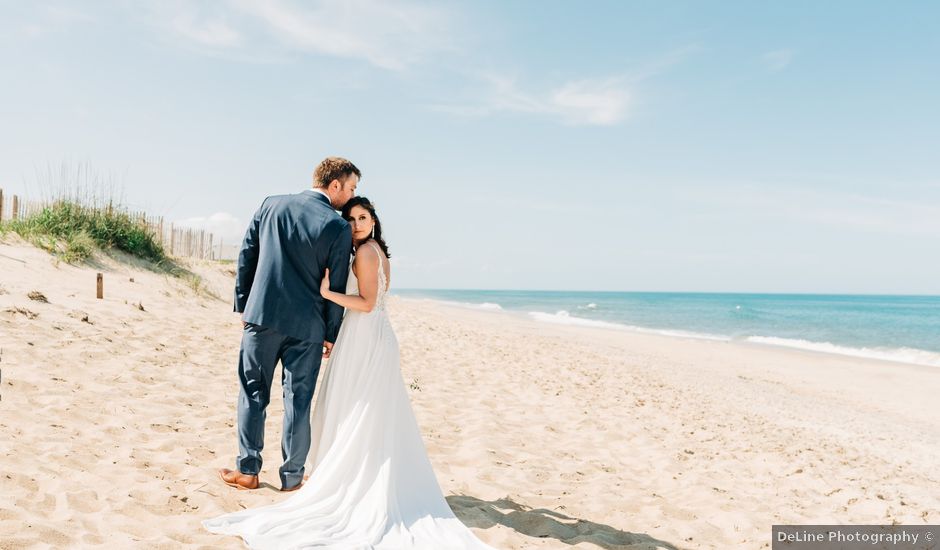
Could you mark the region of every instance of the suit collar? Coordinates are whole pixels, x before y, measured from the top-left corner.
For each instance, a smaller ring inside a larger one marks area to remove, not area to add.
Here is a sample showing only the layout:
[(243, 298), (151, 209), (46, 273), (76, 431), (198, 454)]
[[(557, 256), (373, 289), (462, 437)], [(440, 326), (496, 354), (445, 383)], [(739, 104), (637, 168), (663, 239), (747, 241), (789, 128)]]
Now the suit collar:
[(307, 189), (303, 192), (310, 194), (315, 198), (319, 200), (331, 208), (333, 208), (330, 200), (328, 196), (324, 193), (320, 191), (313, 189)]

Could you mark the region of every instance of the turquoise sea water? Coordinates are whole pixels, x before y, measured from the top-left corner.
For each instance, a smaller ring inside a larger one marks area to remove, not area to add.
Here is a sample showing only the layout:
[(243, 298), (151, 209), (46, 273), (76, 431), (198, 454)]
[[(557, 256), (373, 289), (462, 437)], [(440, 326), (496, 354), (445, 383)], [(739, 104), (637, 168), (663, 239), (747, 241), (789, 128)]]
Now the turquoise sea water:
[(393, 292), (403, 297), (431, 299), (470, 308), (521, 314), (541, 322), (604, 327), (709, 339), (740, 341), (940, 367), (940, 296), (795, 295), (763, 294), (519, 291), (430, 290), (408, 289)]

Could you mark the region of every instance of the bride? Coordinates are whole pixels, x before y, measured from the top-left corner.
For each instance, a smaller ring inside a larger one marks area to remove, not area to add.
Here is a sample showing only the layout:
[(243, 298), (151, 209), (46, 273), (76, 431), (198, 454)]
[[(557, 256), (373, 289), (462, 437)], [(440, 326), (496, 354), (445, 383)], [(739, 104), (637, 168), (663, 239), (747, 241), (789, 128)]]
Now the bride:
[(347, 308), (313, 412), (310, 479), (288, 499), (277, 504), (231, 513), (203, 522), (208, 531), (241, 536), (250, 548), (428, 549), (493, 549), (480, 541), (454, 515), (443, 496), (429, 460), (401, 375), (398, 343), (385, 309), (390, 274), (389, 255), (374, 207), (366, 197), (353, 197), (343, 209), (342, 216), (350, 222), (356, 251), (345, 294), (329, 291), (327, 272), (321, 291), (324, 298)]

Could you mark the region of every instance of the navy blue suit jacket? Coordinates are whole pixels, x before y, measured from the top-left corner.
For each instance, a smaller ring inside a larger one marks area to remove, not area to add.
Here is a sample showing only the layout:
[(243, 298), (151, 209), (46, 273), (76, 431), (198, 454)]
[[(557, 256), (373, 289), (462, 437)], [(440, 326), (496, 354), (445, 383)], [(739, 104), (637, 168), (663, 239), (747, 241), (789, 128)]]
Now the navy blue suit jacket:
[(273, 329), (288, 336), (311, 342), (335, 341), (342, 321), (343, 307), (325, 300), (320, 295), (320, 285), (326, 267), (330, 269), (330, 290), (345, 293), (352, 247), (351, 227), (332, 207), (326, 196), (311, 189), (298, 194), (267, 197), (254, 216), (246, 232), (237, 264), (234, 311), (243, 313), (243, 321)]

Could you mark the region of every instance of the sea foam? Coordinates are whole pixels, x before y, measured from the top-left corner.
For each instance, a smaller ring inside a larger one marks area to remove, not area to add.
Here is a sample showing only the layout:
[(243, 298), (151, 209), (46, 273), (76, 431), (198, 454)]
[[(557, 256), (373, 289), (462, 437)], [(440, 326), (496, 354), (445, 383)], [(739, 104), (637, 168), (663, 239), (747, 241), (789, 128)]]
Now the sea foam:
[(752, 336), (744, 339), (749, 342), (847, 356), (929, 366), (940, 366), (940, 353), (910, 348), (883, 348), (853, 347), (838, 345), (827, 342), (815, 342), (806, 340), (764, 336)]
[(561, 310), (553, 314), (533, 311), (529, 311), (529, 316), (536, 321), (567, 325), (625, 330), (647, 334), (717, 341), (729, 341), (731, 338), (716, 335), (687, 331), (664, 329), (655, 329), (597, 320), (587, 319), (580, 317), (572, 316), (567, 310)]
[(446, 305), (470, 309), (492, 311), (501, 311), (504, 309), (497, 303), (485, 302), (481, 303), (461, 302), (441, 300), (432, 300), (438, 303)]

